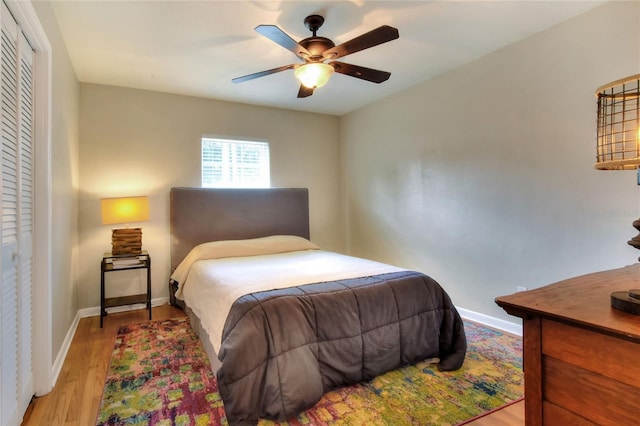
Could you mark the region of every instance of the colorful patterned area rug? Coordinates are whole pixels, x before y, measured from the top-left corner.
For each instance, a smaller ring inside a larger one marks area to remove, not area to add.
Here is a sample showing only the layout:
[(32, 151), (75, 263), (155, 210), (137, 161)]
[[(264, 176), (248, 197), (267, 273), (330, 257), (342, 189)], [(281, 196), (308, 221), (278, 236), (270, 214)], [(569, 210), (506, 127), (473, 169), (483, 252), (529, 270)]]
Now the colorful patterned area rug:
[[(453, 372), (439, 372), (434, 364), (424, 362), (387, 373), (369, 382), (330, 391), (313, 407), (287, 422), (260, 421), (261, 426), (292, 425), (459, 425), (521, 399), (524, 391), (521, 339), (465, 320), (465, 327), (469, 347), (463, 368)], [(192, 330), (186, 318), (163, 320), (122, 327), (118, 331), (96, 425), (227, 425), (223, 404), (219, 394), (215, 377), (201, 343)]]

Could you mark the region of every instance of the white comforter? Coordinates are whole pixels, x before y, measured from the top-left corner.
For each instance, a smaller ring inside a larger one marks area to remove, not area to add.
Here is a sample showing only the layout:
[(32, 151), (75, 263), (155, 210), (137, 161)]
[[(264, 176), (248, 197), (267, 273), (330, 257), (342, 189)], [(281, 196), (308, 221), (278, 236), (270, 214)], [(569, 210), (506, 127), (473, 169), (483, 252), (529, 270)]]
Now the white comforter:
[[(189, 267), (178, 268), (181, 272), (172, 276), (179, 284), (179, 289), (176, 295), (186, 303), (200, 319), (203, 327), (211, 338), (211, 343), (216, 352), (220, 350), (223, 328), (228, 314), (234, 301), (245, 294), (261, 291), (327, 281), (353, 278), (400, 271), (403, 269), (381, 263), (311, 248), (265, 254), (207, 259), (208, 253), (189, 258)], [(182, 278), (183, 282), (175, 278)]]

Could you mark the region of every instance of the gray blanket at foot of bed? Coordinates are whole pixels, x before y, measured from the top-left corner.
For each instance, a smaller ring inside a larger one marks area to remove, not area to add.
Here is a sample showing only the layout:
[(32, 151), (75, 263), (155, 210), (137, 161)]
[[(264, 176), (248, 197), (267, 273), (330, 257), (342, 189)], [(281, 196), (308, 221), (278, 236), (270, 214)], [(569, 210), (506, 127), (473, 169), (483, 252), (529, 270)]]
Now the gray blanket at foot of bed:
[(367, 380), (391, 370), (429, 358), (440, 357), (439, 370), (456, 370), (462, 365), (466, 351), (466, 341), (462, 320), (445, 291), (431, 278), (421, 273), (407, 271), (368, 277), (320, 283), (250, 294), (236, 300), (226, 321), (219, 357), (223, 364), (216, 374), (229, 425), (256, 424), (259, 418), (285, 420), (312, 406), (330, 389)]

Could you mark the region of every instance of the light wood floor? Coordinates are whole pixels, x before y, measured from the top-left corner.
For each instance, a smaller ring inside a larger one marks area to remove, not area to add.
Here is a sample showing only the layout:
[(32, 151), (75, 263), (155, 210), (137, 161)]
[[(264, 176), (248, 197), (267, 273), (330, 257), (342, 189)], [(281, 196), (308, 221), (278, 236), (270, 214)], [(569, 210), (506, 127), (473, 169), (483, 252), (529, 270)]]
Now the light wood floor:
[(525, 424), (524, 415), (524, 401), (519, 402), (511, 405), (488, 415), (471, 422), (467, 424), (475, 426), (521, 426)]
[[(81, 319), (56, 385), (52, 392), (35, 400), (30, 406), (23, 421), (22, 426), (85, 426), (94, 425), (101, 398), (105, 378), (118, 326), (133, 323), (138, 323), (147, 320), (147, 310), (139, 310), (122, 313), (111, 314), (104, 319), (104, 328), (99, 328), (99, 317)], [(524, 425), (524, 403), (520, 402), (470, 423), (474, 426), (517, 426)], [(153, 308), (153, 320), (185, 316), (182, 311), (168, 305)]]
[[(97, 413), (102, 395), (102, 391), (118, 327), (123, 325), (143, 322), (148, 320), (148, 312), (144, 309), (108, 315), (104, 320), (104, 326), (101, 330), (98, 317), (85, 318), (81, 319), (55, 387), (52, 392), (32, 402), (21, 425), (62, 426), (82, 426), (95, 425)], [(184, 316), (182, 311), (168, 305), (153, 308), (152, 314), (153, 320)]]

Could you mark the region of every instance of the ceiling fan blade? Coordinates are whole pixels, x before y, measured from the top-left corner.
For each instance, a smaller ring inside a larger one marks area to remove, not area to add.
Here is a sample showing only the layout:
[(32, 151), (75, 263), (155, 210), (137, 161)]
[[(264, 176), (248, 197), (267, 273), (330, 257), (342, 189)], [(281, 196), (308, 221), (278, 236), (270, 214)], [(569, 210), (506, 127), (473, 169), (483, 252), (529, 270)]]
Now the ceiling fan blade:
[(341, 62), (335, 61), (328, 64), (333, 67), (336, 72), (372, 82), (377, 83), (381, 83), (389, 79), (391, 73), (389, 72), (373, 69)]
[(329, 59), (335, 59), (393, 40), (399, 38), (399, 34), (398, 29), (387, 25), (383, 25), (373, 30), (325, 51), (323, 54), (324, 58)]
[(312, 95), (314, 91), (314, 89), (313, 88), (309, 88), (301, 84), (300, 87), (297, 97), (300, 98), (305, 98)]
[(308, 50), (299, 44), (277, 26), (273, 25), (259, 25), (254, 30), (273, 41), (288, 50), (289, 50), (297, 56), (304, 59), (306, 57), (311, 56)]
[(291, 69), (295, 67), (295, 65), (291, 64), (289, 65), (283, 66), (276, 68), (255, 73), (235, 78), (231, 79), (233, 83), (238, 83), (247, 81), (279, 72), (286, 70)]

